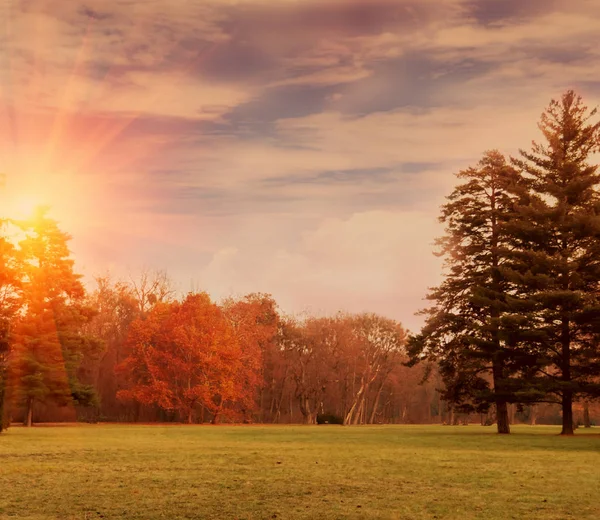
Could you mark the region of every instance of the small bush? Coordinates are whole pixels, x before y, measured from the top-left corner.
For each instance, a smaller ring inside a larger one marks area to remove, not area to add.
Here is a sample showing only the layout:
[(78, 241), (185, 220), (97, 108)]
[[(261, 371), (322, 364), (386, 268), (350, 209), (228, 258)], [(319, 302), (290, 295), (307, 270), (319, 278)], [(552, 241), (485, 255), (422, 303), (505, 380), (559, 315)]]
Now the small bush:
[(334, 414), (320, 414), (318, 415), (317, 416), (317, 424), (337, 424), (342, 425), (343, 423), (343, 418), (338, 416)]

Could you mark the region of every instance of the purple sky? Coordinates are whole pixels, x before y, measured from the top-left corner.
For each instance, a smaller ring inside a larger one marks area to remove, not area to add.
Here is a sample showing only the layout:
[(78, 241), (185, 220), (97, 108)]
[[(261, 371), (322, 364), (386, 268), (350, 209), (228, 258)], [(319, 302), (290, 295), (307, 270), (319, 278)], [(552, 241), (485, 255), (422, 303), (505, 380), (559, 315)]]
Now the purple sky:
[(438, 283), (442, 265), (432, 254), (434, 238), (442, 232), (436, 221), (439, 206), (454, 184), (454, 172), (476, 162), (483, 151), (493, 148), (512, 154), (538, 136), (536, 124), (548, 101), (570, 87), (580, 91), (589, 106), (600, 103), (600, 2), (593, 0), (316, 0), (96, 0), (5, 0), (0, 3), (0, 170), (8, 174), (4, 197), (40, 199), (50, 203), (64, 228), (73, 234), (78, 268), (89, 277), (110, 270), (118, 279), (145, 268), (167, 270), (181, 291), (204, 289), (216, 298), (253, 291), (271, 292), (285, 312), (375, 311), (399, 320), (413, 330), (421, 323), (413, 313), (422, 307), (427, 287)]

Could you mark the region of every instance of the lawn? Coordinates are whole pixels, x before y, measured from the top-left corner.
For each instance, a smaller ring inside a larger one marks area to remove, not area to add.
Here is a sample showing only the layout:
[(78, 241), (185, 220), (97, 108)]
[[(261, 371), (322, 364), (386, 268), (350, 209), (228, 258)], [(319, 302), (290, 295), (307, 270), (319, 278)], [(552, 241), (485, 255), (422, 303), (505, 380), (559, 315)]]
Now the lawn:
[(84, 425), (27, 428), (14, 427), (0, 437), (0, 519), (12, 518), (25, 519), (162, 519), (346, 519), (600, 519), (600, 436), (597, 428), (571, 438), (560, 438), (556, 427), (515, 427), (513, 436), (496, 436), (491, 427), (391, 426), (361, 427), (318, 426), (148, 426)]

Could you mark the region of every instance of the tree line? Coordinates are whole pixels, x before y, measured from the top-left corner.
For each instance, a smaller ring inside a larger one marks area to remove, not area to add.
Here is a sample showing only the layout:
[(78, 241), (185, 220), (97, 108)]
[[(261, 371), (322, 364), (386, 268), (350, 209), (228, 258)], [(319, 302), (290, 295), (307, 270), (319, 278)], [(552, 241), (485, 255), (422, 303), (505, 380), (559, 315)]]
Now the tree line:
[(3, 423), (5, 427), (12, 418), (30, 426), (33, 422), (72, 419), (91, 421), (176, 421), (194, 423), (227, 421), (246, 422), (339, 422), (345, 424), (393, 422), (426, 422), (442, 409), (434, 381), (418, 388), (425, 367), (406, 368), (406, 332), (398, 322), (373, 314), (295, 317), (283, 315), (271, 295), (255, 293), (214, 303), (206, 293), (194, 292), (178, 299), (165, 272), (146, 272), (126, 282), (98, 277), (93, 291), (86, 292), (68, 251), (69, 237), (42, 207), (34, 217), (26, 221), (4, 221), (0, 252), (3, 266), (0, 282), (2, 357), (0, 385)]
[(0, 429), (14, 419), (30, 424), (44, 420), (220, 422), (330, 422), (349, 424), (440, 422), (455, 424), (476, 415), (483, 425), (496, 422), (499, 433), (508, 433), (516, 419), (533, 422), (562, 408), (562, 434), (573, 434), (574, 407), (580, 407), (587, 424), (600, 392), (600, 176), (592, 159), (600, 149), (600, 124), (572, 90), (546, 108), (539, 125), (545, 140), (509, 159), (497, 151), (486, 152), (478, 164), (458, 173), (459, 183), (442, 206), (440, 220), (446, 227), (445, 235), (438, 240), (439, 254), (445, 258), (444, 281), (427, 296), (433, 305), (423, 311), (425, 324), (420, 333), (409, 335), (397, 321), (371, 313), (296, 317), (284, 315), (271, 295), (258, 293), (215, 302), (203, 291), (177, 297), (165, 272), (146, 272), (125, 282), (99, 276), (93, 289), (86, 292), (68, 249), (69, 237), (42, 207), (27, 221), (0, 219)]

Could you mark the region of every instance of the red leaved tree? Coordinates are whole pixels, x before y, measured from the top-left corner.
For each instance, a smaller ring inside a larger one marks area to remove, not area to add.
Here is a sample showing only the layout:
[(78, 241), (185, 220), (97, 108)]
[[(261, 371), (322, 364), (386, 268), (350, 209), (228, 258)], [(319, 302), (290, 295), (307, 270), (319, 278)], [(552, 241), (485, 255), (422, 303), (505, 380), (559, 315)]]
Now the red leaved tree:
[(271, 351), (277, 347), (277, 336), (279, 320), (276, 303), (270, 295), (258, 293), (252, 293), (239, 300), (227, 299), (222, 306), (223, 310), (234, 330), (235, 336), (241, 348), (242, 364), (239, 380), (240, 385), (239, 408), (245, 421), (250, 422), (252, 413), (258, 408), (262, 408), (263, 404), (266, 368), (265, 364), (270, 358)]
[(184, 301), (157, 305), (144, 318), (136, 320), (132, 325), (128, 341), (130, 354), (118, 368), (130, 381), (131, 387), (118, 393), (120, 399), (137, 401), (143, 404), (155, 404), (164, 409), (177, 411), (181, 419), (192, 424), (196, 409), (202, 407), (212, 414), (214, 423), (237, 403), (245, 398), (244, 371), (244, 358), (233, 328), (222, 310), (204, 293), (189, 295)]

